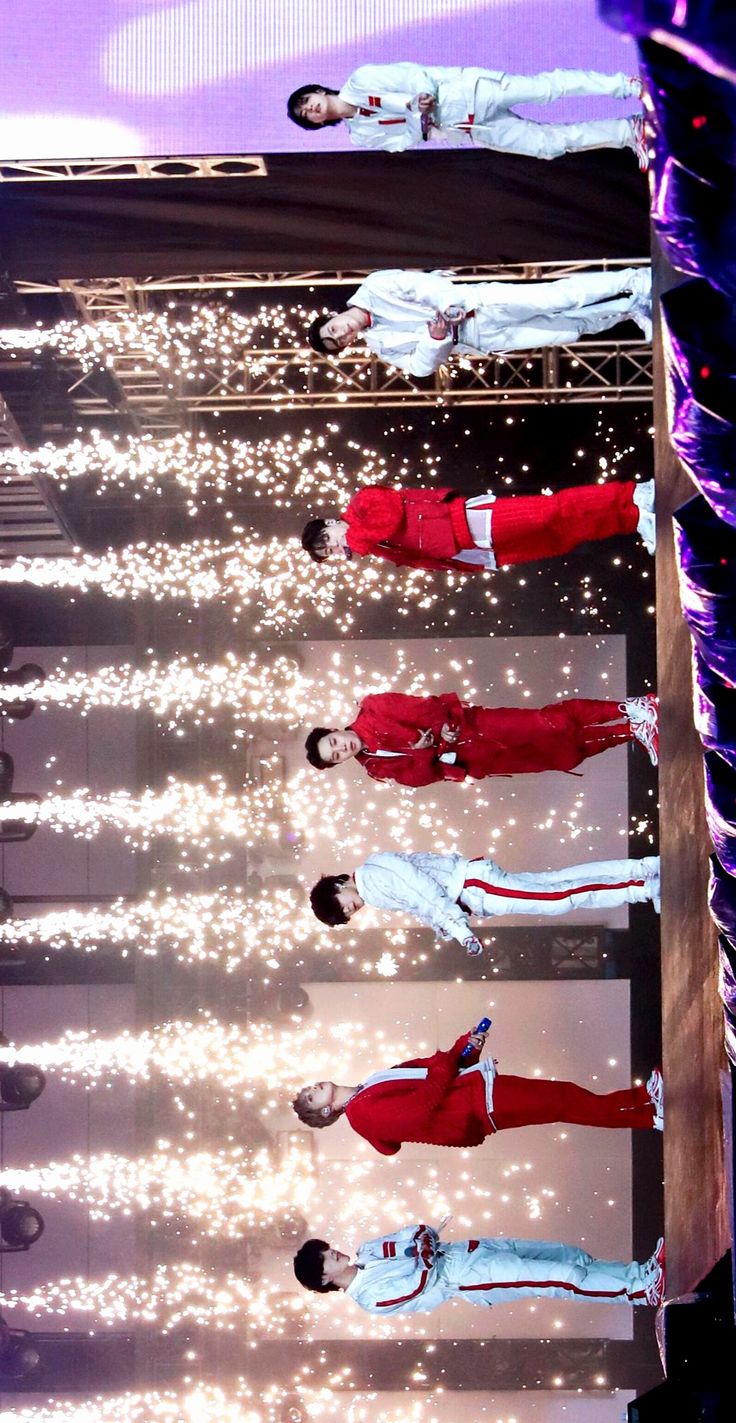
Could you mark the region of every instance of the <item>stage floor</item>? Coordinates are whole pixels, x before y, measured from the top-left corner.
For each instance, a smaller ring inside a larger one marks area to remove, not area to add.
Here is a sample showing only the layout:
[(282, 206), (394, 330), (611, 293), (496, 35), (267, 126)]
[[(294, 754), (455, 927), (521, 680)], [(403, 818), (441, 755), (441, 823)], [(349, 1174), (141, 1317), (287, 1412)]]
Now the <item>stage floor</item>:
[[(662, 956), (663, 1066), (666, 1088), (666, 1126), (664, 1136), (665, 1203), (668, 1298), (694, 1288), (731, 1245), (725, 1174), (720, 1072), (725, 1065), (721, 1007), (717, 989), (717, 935), (707, 907), (709, 841), (704, 813), (702, 751), (692, 723), (690, 635), (681, 616), (671, 520), (672, 511), (697, 491), (673, 453), (668, 441), (661, 334), (655, 326), (654, 370), (655, 450), (658, 522), (657, 553), (657, 610), (658, 684), (661, 706), (660, 763), (660, 843), (662, 859)], [(656, 293), (676, 283), (676, 276), (657, 254), (654, 259)]]

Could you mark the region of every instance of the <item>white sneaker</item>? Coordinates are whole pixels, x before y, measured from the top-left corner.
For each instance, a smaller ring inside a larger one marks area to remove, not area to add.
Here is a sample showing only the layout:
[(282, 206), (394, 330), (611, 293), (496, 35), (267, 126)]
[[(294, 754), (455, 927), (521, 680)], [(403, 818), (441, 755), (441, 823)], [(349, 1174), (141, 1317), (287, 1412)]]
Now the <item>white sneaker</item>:
[(647, 1080), (646, 1089), (649, 1099), (655, 1111), (654, 1129), (662, 1132), (664, 1125), (664, 1086), (662, 1072), (658, 1069), (654, 1069)]
[(656, 554), (656, 521), (654, 511), (654, 505), (655, 489), (653, 480), (638, 482), (634, 487), (633, 500), (639, 510), (639, 518), (636, 531), (641, 538), (649, 554)]
[(636, 304), (630, 311), (628, 315), (639, 327), (646, 342), (651, 342), (653, 337), (653, 324), (651, 314), (651, 309), (643, 304)]
[(635, 268), (627, 269), (627, 285), (636, 299), (644, 308), (651, 308), (652, 288), (652, 270), (650, 265), (643, 265)]
[(647, 1303), (658, 1308), (663, 1302), (666, 1284), (666, 1263), (664, 1238), (659, 1238), (654, 1252), (642, 1266), (643, 1280)]
[(637, 115), (628, 120), (630, 128), (630, 145), (636, 156), (640, 171), (647, 172), (651, 163), (648, 139), (644, 117)]
[(639, 509), (651, 512), (655, 512), (655, 501), (656, 493), (654, 479), (647, 479), (636, 483), (633, 496), (635, 503)]
[(628, 720), (634, 739), (646, 749), (652, 765), (658, 766), (658, 699), (653, 693), (640, 697), (628, 698), (618, 707)]
[(653, 1307), (658, 1308), (662, 1305), (665, 1294), (665, 1272), (660, 1268), (654, 1270), (647, 1277), (645, 1281), (645, 1291), (647, 1304)]
[(656, 913), (661, 913), (660, 882), (660, 858), (656, 857), (643, 857), (640, 862), (643, 867), (644, 875), (651, 902)]

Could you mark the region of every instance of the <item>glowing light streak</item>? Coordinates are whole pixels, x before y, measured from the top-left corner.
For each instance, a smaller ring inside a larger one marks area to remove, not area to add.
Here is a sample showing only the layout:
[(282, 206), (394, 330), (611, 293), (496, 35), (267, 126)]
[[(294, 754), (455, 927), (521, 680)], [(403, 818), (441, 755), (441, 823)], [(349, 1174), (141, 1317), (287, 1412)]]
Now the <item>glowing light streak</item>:
[(327, 1059), (334, 1080), (347, 1081), (353, 1069), (354, 1042), (369, 1043), (376, 1061), (396, 1062), (412, 1053), (432, 1050), (429, 1044), (396, 1037), (392, 1040), (382, 1031), (355, 1020), (330, 1024), (316, 1023), (280, 1028), (271, 1023), (223, 1024), (204, 1009), (191, 1021), (174, 1021), (137, 1032), (124, 1031), (110, 1038), (90, 1030), (69, 1030), (55, 1041), (26, 1042), (11, 1046), (0, 1045), (0, 1063), (32, 1062), (46, 1072), (57, 1071), (67, 1081), (91, 1084), (121, 1076), (136, 1084), (161, 1074), (169, 1082), (187, 1086), (206, 1083), (236, 1095), (240, 1101), (254, 1100), (264, 1087), (287, 1098), (308, 1080), (323, 1073)]
[[(63, 662), (41, 681), (0, 684), (0, 705), (31, 698), (38, 704), (80, 709), (84, 715), (96, 707), (147, 710), (172, 729), (188, 718), (198, 725), (228, 718), (237, 723), (295, 728), (316, 723), (343, 726), (355, 715), (356, 705), (366, 694), (399, 690), (430, 696), (439, 685), (439, 676), (428, 677), (398, 646), (391, 666), (381, 673), (335, 653), (328, 668), (315, 679), (301, 670), (298, 658), (269, 651), (239, 655), (228, 651), (218, 664), (181, 656), (167, 663), (155, 659), (140, 668), (120, 663), (89, 672), (70, 670)], [(466, 675), (463, 680), (465, 696), (478, 695)]]
[(318, 567), (305, 554), (296, 538), (263, 540), (257, 531), (233, 526), (233, 533), (243, 536), (239, 543), (223, 543), (213, 538), (176, 545), (143, 542), (99, 555), (78, 553), (63, 558), (19, 557), (0, 565), (0, 584), (53, 588), (79, 594), (97, 590), (109, 598), (180, 602), (192, 607), (215, 603), (226, 605), (237, 623), (247, 616), (254, 636), (268, 630), (292, 633), (307, 617), (330, 618), (338, 630), (346, 634), (353, 627), (357, 612), (367, 603), (386, 601), (403, 613), (428, 610), (442, 595), (465, 582), (463, 575), (451, 573), (440, 577), (427, 569), (389, 569), (377, 559)]
[(340, 426), (328, 423), (323, 434), (288, 435), (252, 442), (234, 439), (216, 443), (181, 433), (159, 441), (150, 435), (125, 440), (111, 439), (94, 430), (86, 441), (75, 440), (63, 446), (48, 443), (35, 450), (12, 448), (1, 453), (0, 466), (16, 475), (50, 480), (65, 490), (85, 479), (93, 485), (98, 496), (132, 489), (135, 500), (152, 499), (178, 486), (184, 493), (192, 515), (204, 505), (222, 504), (227, 496), (246, 495), (286, 510), (310, 500), (343, 507), (357, 487), (365, 483), (407, 479), (407, 460), (389, 462), (373, 449), (361, 448), (353, 441), (346, 441), (344, 456), (349, 468), (327, 448)]
[[(423, 1217), (434, 1221), (451, 1212), (463, 1219), (467, 1193), (464, 1188), (446, 1191), (431, 1168), (422, 1181), (412, 1181), (412, 1204), (397, 1189), (387, 1193), (384, 1182), (375, 1183), (375, 1167), (366, 1150), (353, 1160), (328, 1162), (330, 1190), (325, 1191), (325, 1167), (311, 1153), (313, 1133), (295, 1126), (285, 1153), (262, 1149), (251, 1154), (228, 1138), (229, 1145), (214, 1151), (197, 1151), (189, 1141), (177, 1145), (162, 1141), (151, 1155), (134, 1158), (105, 1153), (3, 1170), (3, 1183), (10, 1189), (50, 1199), (65, 1199), (86, 1208), (93, 1220), (110, 1221), (115, 1214), (145, 1215), (151, 1228), (163, 1220), (187, 1221), (192, 1240), (255, 1238), (272, 1245), (311, 1232), (346, 1242), (373, 1237), (379, 1219), (386, 1230), (396, 1230), (413, 1218), (418, 1202)], [(472, 1194), (476, 1221), (485, 1203), (486, 1213), (495, 1200), (492, 1192), (483, 1186)], [(270, 1114), (281, 1103), (272, 1102), (265, 1110)]]
[(441, 1388), (399, 1405), (381, 1403), (381, 1394), (354, 1391), (349, 1367), (321, 1378), (317, 1366), (305, 1366), (295, 1371), (287, 1385), (272, 1383), (256, 1390), (243, 1378), (231, 1381), (227, 1389), (213, 1384), (194, 1384), (185, 1378), (182, 1389), (99, 1395), (93, 1399), (50, 1399), (39, 1405), (19, 1406), (0, 1412), (0, 1423), (110, 1423), (283, 1423), (286, 1418), (306, 1418), (315, 1423), (438, 1423), (437, 1404), (443, 1393)]
[[(207, 895), (151, 896), (135, 904), (122, 899), (107, 909), (66, 909), (0, 923), (0, 944), (41, 946), (50, 951), (74, 948), (90, 954), (105, 946), (119, 947), (123, 957), (134, 951), (150, 957), (169, 951), (182, 963), (213, 962), (229, 973), (243, 966), (268, 976), (286, 959), (306, 951), (335, 954), (335, 935), (317, 921), (304, 898), (288, 890), (279, 890), (278, 895), (265, 892), (253, 899), (219, 893)], [(345, 930), (341, 936), (340, 950), (350, 964), (360, 951), (361, 931), (381, 926), (382, 938), (398, 952), (406, 937), (401, 929), (388, 929), (373, 912), (363, 912), (357, 935)]]
[(9, 1289), (0, 1294), (0, 1307), (6, 1315), (19, 1308), (36, 1319), (63, 1318), (78, 1328), (83, 1324), (108, 1327), (136, 1324), (154, 1325), (163, 1334), (182, 1326), (203, 1325), (220, 1330), (244, 1331), (258, 1337), (299, 1333), (309, 1319), (309, 1298), (229, 1272), (219, 1276), (193, 1263), (158, 1264), (150, 1277), (111, 1273), (101, 1279), (68, 1278), (46, 1281), (29, 1290)]

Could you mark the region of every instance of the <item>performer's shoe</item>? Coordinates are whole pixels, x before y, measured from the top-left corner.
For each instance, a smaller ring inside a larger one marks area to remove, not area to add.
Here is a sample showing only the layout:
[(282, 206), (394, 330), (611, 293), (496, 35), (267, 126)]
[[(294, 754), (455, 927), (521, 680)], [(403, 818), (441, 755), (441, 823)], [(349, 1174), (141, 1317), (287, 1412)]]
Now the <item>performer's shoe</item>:
[(626, 94), (622, 97), (627, 98), (633, 98), (642, 99), (644, 91), (644, 86), (643, 81), (639, 75), (629, 77), (627, 85)]
[(628, 283), (628, 288), (636, 300), (637, 304), (651, 311), (652, 287), (652, 273), (651, 266), (647, 264), (632, 269), (631, 277)]
[(637, 534), (641, 537), (648, 552), (652, 554), (656, 553), (656, 522), (654, 512), (654, 480), (649, 480), (636, 483), (633, 494), (633, 500), (639, 510), (639, 518), (636, 530)]
[(664, 1239), (660, 1238), (653, 1254), (645, 1263), (643, 1268), (644, 1276), (644, 1285), (647, 1304), (658, 1308), (663, 1302), (666, 1284), (665, 1255), (665, 1244)]
[(644, 747), (648, 754), (652, 765), (658, 766), (658, 715), (659, 705), (657, 695), (648, 694), (644, 696), (629, 698), (620, 705), (620, 709), (628, 720), (633, 737)]
[(628, 120), (631, 130), (631, 147), (635, 153), (640, 171), (647, 172), (651, 164), (645, 120), (642, 115), (636, 115)]
[(646, 1089), (649, 1099), (655, 1111), (654, 1129), (662, 1132), (664, 1128), (664, 1086), (662, 1074), (659, 1069), (654, 1069), (647, 1080)]
[(633, 321), (638, 325), (646, 342), (651, 342), (653, 337), (653, 325), (650, 308), (642, 304), (637, 304), (633, 306), (628, 314)]

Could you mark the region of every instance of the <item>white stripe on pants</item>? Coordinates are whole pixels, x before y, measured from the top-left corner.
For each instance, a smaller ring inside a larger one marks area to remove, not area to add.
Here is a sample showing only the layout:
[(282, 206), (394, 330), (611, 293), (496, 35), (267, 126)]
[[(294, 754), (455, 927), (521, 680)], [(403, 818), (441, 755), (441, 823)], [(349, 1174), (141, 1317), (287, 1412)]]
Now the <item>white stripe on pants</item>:
[(451, 1285), (456, 1296), (471, 1302), (490, 1305), (531, 1297), (579, 1299), (595, 1299), (607, 1303), (646, 1304), (643, 1267), (636, 1262), (603, 1261), (595, 1259), (584, 1251), (558, 1242), (498, 1238), (479, 1240), (474, 1250), (468, 1250), (468, 1242), (442, 1244), (441, 1272), (444, 1280)]
[(659, 862), (656, 856), (641, 860), (615, 860), (596, 862), (555, 870), (514, 873), (504, 871), (492, 860), (480, 859), (469, 862), (467, 877), (458, 901), (471, 914), (480, 918), (512, 914), (560, 915), (579, 908), (610, 908), (626, 903), (646, 902), (651, 899), (659, 874)]

